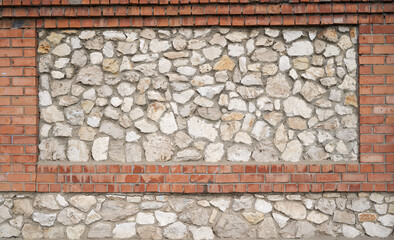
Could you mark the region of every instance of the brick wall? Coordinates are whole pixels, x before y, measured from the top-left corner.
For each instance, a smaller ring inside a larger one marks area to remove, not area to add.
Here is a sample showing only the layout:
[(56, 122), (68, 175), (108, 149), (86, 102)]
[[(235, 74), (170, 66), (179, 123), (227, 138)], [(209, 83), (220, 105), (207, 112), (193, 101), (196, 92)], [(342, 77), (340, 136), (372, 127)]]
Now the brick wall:
[[(394, 87), (393, 83), (394, 63), (394, 4), (389, 1), (335, 1), (320, 3), (316, 1), (234, 1), (230, 0), (216, 1), (201, 0), (173, 1), (124, 0), (90, 1), (81, 0), (69, 1), (30, 0), (26, 1), (2, 0), (0, 4), (0, 142), (0, 191), (79, 192), (181, 192), (185, 193), (202, 192), (310, 192), (333, 191), (394, 191), (394, 143)], [(37, 165), (37, 120), (38, 116), (37, 99), (36, 46), (36, 29), (47, 28), (57, 28), (62, 29), (75, 28), (195, 26), (313, 26), (338, 24), (359, 26), (359, 37), (360, 155), (359, 164), (292, 165), (288, 164), (270, 165), (263, 164), (231, 165), (89, 165)]]

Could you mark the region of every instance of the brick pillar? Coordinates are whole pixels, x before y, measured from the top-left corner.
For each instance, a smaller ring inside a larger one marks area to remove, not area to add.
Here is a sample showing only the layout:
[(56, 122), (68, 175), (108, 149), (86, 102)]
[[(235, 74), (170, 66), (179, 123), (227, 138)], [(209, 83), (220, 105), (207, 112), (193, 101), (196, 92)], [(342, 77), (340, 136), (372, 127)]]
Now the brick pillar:
[(0, 29), (0, 154), (0, 191), (35, 191), (35, 186), (38, 136), (37, 138), (38, 124), (37, 90), (36, 63), (36, 29)]

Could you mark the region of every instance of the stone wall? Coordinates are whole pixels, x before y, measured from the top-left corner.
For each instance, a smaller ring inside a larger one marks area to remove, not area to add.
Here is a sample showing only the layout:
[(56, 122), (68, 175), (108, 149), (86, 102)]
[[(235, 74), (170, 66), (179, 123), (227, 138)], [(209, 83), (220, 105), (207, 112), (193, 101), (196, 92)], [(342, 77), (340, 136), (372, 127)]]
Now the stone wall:
[(39, 32), (38, 58), (40, 121), (40, 162), (57, 160), (76, 162), (100, 161), (135, 162), (190, 161), (213, 162), (255, 162), (344, 161), (358, 161), (358, 114), (356, 45), (357, 37), (356, 28), (342, 27), (309, 29), (293, 28), (289, 29), (271, 28), (197, 28), (98, 30), (56, 30)]
[(301, 238), (317, 236), (356, 238), (363, 236), (391, 238), (394, 225), (394, 195), (386, 193), (344, 193), (264, 195), (186, 195), (102, 195), (5, 193), (0, 196), (0, 238), (19, 237), (30, 239), (77, 239), (122, 238), (155, 239), (222, 239), (226, 238), (243, 239)]

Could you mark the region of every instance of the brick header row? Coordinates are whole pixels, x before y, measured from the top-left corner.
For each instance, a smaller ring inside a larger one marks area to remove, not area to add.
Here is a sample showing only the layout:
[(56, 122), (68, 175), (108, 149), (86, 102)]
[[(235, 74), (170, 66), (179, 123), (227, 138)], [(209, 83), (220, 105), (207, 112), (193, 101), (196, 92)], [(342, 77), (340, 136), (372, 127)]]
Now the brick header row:
[[(195, 192), (201, 193), (256, 192), (298, 192), (345, 191), (394, 191), (394, 164), (380, 165), (337, 164), (323, 165), (282, 165), (171, 165), (38, 165), (36, 173), (11, 173), (7, 175), (7, 182), (15, 182), (0, 184), (2, 191), (12, 191), (67, 192), (92, 192), (101, 190), (111, 192), (139, 192), (143, 191), (156, 192), (190, 193)], [(29, 182), (36, 185), (32, 189), (27, 189), (17, 182)]]
[(300, 15), (305, 14), (348, 14), (363, 13), (365, 14), (388, 13), (394, 12), (394, 4), (390, 3), (370, 3), (347, 3), (325, 4), (238, 4), (234, 5), (228, 4), (200, 4), (152, 6), (137, 5), (125, 6), (120, 5), (114, 6), (80, 6), (58, 7), (54, 6), (44, 7), (18, 7), (14, 6), (10, 7), (4, 7), (1, 12), (1, 17), (16, 17), (14, 18), (26, 17), (30, 18), (35, 17), (110, 17), (133, 16), (186, 16), (193, 15), (197, 16), (208, 15), (267, 15), (290, 14)]
[[(4, 0), (0, 2), (0, 6), (42, 6), (59, 5), (63, 6), (68, 5), (127, 5), (131, 4), (150, 5), (154, 4), (159, 5), (186, 4), (205, 4), (212, 3), (210, 4), (219, 3), (244, 4), (253, 3), (287, 3), (291, 4), (300, 3), (322, 3), (326, 4), (331, 2), (333, 4), (345, 2), (367, 2), (364, 0)], [(374, 1), (377, 2), (390, 2), (390, 0), (382, 0), (380, 1)]]

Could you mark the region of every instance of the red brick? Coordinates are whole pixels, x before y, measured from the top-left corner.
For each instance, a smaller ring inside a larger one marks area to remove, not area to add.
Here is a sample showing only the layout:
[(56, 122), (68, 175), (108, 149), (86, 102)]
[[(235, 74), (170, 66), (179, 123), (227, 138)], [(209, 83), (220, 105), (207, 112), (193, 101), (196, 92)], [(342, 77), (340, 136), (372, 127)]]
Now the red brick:
[(164, 175), (150, 174), (144, 174), (142, 175), (141, 176), (141, 180), (140, 178), (141, 183), (163, 183), (164, 181)]
[(360, 96), (360, 104), (364, 105), (365, 103), (365, 105), (376, 104), (384, 104), (385, 101), (385, 97), (383, 96)]
[[(394, 86), (389, 86), (385, 85), (387, 86), (374, 86), (373, 89), (373, 94), (394, 94)], [(376, 65), (375, 67), (377, 67)]]
[(283, 193), (285, 189), (285, 185), (283, 184), (273, 184), (273, 192), (281, 192)]
[(335, 165), (334, 166), (334, 171), (338, 173), (341, 173), (346, 172), (346, 164), (337, 164)]
[(384, 136), (382, 135), (361, 135), (360, 138), (360, 143), (380, 143), (384, 142)]
[(384, 116), (360, 116), (360, 124), (379, 124), (384, 123)]
[(291, 182), (315, 182), (315, 175), (313, 174), (291, 174)]
[(380, 126), (374, 126), (374, 133), (388, 133), (390, 134), (394, 133), (394, 125), (385, 125), (387, 126), (382, 125)]
[(372, 65), (380, 64), (384, 64), (385, 62), (385, 57), (383, 56), (360, 56), (359, 59), (359, 63), (362, 64), (374, 64)]
[(11, 42), (11, 46), (14, 47), (35, 47), (36, 45), (36, 39), (20, 38), (22, 39), (12, 39)]
[(352, 173), (353, 174), (347, 173), (343, 173), (342, 176), (342, 181), (347, 182), (362, 182), (366, 180), (366, 175), (364, 174), (358, 173), (360, 174)]
[(36, 182), (47, 182), (47, 183), (51, 182), (55, 182), (56, 178), (56, 175), (54, 174), (37, 174)]
[(212, 175), (191, 175), (190, 180), (190, 182), (195, 183), (193, 182), (202, 183), (212, 183), (214, 178), (214, 176)]
[(189, 181), (189, 176), (187, 175), (166, 175), (165, 180), (166, 183), (188, 183)]
[(241, 176), (241, 180), (239, 181), (244, 182), (264, 182), (264, 175), (262, 174), (244, 174), (242, 175)]
[(394, 106), (375, 106), (373, 109), (373, 113), (376, 114), (393, 114), (394, 112)]
[(378, 34), (394, 34), (394, 25), (389, 25), (385, 24), (387, 25), (373, 25), (373, 33)]
[(322, 170), (320, 170), (324, 173), (334, 172), (333, 171), (333, 165), (323, 165), (321, 166)]
[(272, 182), (273, 183), (282, 183), (289, 182), (289, 175), (287, 174), (269, 174), (271, 175), (266, 175), (266, 182), (268, 183)]
[(316, 176), (316, 181), (319, 182), (336, 182), (340, 181), (340, 174), (319, 174), (317, 175)]
[(218, 183), (237, 183), (239, 182), (239, 178), (240, 178), (238, 174), (224, 174), (220, 175), (216, 175), (215, 178), (215, 182)]
[(373, 148), (373, 152), (378, 153), (392, 153), (394, 150), (394, 144), (375, 144)]
[[(372, 44), (385, 43), (385, 36), (383, 35), (360, 35), (359, 38), (359, 43), (362, 44)], [(386, 37), (387, 39), (387, 36)]]
[(392, 182), (393, 180), (393, 174), (388, 173), (384, 174), (379, 174), (372, 173), (368, 174), (368, 181), (373, 182)]

